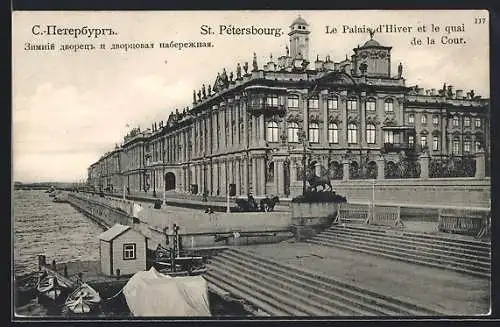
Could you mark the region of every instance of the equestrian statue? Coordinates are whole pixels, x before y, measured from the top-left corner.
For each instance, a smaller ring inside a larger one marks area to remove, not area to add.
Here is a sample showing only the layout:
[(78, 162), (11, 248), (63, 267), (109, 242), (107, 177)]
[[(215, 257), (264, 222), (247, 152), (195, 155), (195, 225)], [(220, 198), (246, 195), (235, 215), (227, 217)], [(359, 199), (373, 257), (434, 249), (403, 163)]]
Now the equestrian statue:
[(321, 186), (323, 190), (326, 190), (326, 186), (330, 187), (329, 188), (328, 191), (334, 191), (329, 178), (327, 177), (329, 176), (321, 176), (321, 177), (316, 175), (315, 172), (310, 172), (310, 173), (306, 175), (306, 179), (310, 186), (310, 191), (318, 192), (317, 187)]

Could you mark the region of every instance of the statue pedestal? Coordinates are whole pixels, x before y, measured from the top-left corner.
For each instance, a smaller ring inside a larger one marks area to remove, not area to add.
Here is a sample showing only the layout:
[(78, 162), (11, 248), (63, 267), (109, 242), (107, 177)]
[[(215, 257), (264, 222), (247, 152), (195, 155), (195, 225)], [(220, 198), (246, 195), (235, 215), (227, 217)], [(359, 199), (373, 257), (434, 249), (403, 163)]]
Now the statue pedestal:
[(304, 196), (300, 196), (293, 199), (291, 203), (292, 215), (292, 229), (297, 240), (302, 240), (313, 236), (317, 233), (323, 230), (332, 224), (337, 214), (339, 203), (346, 202), (346, 198), (335, 195), (333, 192), (309, 192)]

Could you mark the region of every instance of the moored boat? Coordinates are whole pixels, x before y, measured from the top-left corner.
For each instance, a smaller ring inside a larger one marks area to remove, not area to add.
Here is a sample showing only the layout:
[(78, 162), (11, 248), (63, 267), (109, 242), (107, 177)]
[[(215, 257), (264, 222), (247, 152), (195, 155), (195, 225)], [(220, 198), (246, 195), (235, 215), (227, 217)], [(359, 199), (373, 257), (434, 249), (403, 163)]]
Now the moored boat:
[(54, 276), (46, 276), (40, 280), (37, 286), (37, 289), (40, 294), (45, 296), (53, 300), (56, 300), (61, 294), (63, 290), (63, 286), (59, 285), (59, 283), (56, 277)]
[(79, 314), (88, 313), (94, 310), (98, 306), (101, 301), (101, 298), (98, 292), (89, 285), (83, 282), (74, 292), (69, 295), (65, 302), (65, 307), (74, 313)]

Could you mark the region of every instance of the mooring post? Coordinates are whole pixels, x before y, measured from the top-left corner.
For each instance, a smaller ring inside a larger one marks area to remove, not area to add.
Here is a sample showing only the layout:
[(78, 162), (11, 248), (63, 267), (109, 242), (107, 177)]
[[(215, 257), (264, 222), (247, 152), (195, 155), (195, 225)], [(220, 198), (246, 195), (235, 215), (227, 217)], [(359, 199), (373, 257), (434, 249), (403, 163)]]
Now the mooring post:
[(53, 260), (52, 261), (52, 270), (56, 271), (56, 263), (55, 259)]

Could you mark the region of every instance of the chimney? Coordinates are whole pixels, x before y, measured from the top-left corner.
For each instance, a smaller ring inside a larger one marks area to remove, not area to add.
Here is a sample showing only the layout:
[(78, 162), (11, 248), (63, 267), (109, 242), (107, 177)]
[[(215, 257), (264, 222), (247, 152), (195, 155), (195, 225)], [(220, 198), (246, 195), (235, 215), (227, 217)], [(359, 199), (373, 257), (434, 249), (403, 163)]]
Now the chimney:
[(463, 90), (459, 89), (457, 89), (456, 92), (456, 98), (459, 99), (463, 99)]
[(428, 95), (426, 96), (430, 95), (430, 90), (428, 89), (425, 90), (425, 95)]

